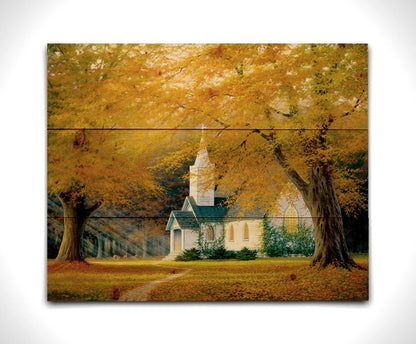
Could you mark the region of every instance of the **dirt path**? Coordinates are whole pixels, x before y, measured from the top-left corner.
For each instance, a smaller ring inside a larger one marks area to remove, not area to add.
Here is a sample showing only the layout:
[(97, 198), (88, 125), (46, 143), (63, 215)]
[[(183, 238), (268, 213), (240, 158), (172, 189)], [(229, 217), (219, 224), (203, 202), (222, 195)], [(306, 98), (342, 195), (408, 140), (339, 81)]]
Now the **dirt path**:
[[(122, 295), (118, 301), (146, 301), (149, 294), (153, 288), (162, 283), (170, 281), (183, 276), (190, 272), (193, 269), (189, 269), (176, 267), (164, 266), (156, 263), (151, 265), (160, 267), (167, 268), (166, 267), (174, 269), (171, 275), (162, 279), (156, 280), (134, 289), (129, 291)], [(184, 270), (178, 274), (174, 272), (178, 270)]]

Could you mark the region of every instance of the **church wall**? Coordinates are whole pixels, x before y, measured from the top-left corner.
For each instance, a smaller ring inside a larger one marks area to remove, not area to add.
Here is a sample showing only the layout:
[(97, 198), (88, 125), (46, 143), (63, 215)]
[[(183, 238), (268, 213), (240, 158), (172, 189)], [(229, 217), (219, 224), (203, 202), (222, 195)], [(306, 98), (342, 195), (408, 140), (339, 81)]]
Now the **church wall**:
[(216, 222), (212, 222), (210, 223), (205, 223), (201, 226), (203, 233), (204, 237), (204, 241), (208, 240), (207, 239), (207, 235), (208, 227), (212, 227), (214, 230), (214, 240), (216, 241), (221, 239), (223, 235), (223, 224), (221, 223)]
[(175, 228), (179, 228), (179, 226), (176, 220), (177, 219), (174, 219), (171, 225), (170, 236), (170, 252), (174, 252), (174, 230)]
[[(197, 174), (198, 172), (192, 169), (192, 166), (190, 169), (190, 183), (189, 196), (193, 196), (196, 201), (198, 188), (197, 181)], [(190, 208), (190, 205), (187, 207)]]
[[(238, 221), (231, 222), (226, 224), (225, 229), (225, 248), (228, 250), (238, 251), (245, 247), (254, 250), (260, 250), (262, 245), (262, 231), (263, 225), (262, 220), (256, 220)], [(243, 236), (244, 226), (247, 222), (249, 233), (249, 239), (244, 241)], [(234, 231), (234, 240), (230, 242), (230, 230), (232, 224)]]
[(223, 237), (224, 233), (224, 227), (222, 223), (215, 223), (217, 224), (213, 224), (213, 225), (215, 232), (215, 239), (219, 239)]
[(214, 206), (214, 183), (213, 164), (208, 164), (210, 165), (202, 167), (190, 166), (190, 191), (189, 195), (193, 197), (197, 205), (206, 206)]
[(183, 251), (185, 249), (197, 248), (198, 246), (198, 233), (197, 231), (189, 230), (183, 230), (184, 240), (184, 247), (182, 247)]
[(284, 219), (285, 213), (288, 207), (293, 204), (296, 209), (298, 214), (298, 218), (299, 222), (304, 222), (308, 226), (313, 226), (313, 223), (311, 215), (301, 195), (298, 194), (291, 198), (287, 196), (281, 197), (275, 211), (270, 217), (272, 225), (276, 227), (281, 227), (284, 223)]
[(174, 237), (173, 228), (170, 232), (170, 251), (168, 252), (173, 253), (174, 251)]

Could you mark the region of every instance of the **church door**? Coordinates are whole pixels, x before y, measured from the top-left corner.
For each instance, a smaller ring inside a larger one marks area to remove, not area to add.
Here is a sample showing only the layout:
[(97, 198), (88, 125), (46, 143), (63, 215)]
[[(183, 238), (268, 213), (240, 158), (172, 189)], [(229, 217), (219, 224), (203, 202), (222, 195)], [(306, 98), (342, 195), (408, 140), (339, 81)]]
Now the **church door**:
[(181, 231), (177, 229), (175, 230), (174, 231), (174, 251), (176, 252), (181, 251)]

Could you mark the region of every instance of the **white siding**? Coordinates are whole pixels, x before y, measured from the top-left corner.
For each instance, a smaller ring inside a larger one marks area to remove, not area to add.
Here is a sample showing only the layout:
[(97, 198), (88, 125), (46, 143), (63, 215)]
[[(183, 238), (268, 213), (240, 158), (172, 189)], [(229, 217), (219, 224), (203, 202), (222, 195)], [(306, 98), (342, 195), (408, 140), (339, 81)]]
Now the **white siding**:
[[(262, 220), (256, 220), (238, 221), (231, 222), (226, 224), (225, 229), (225, 249), (230, 250), (238, 251), (245, 247), (257, 250), (261, 249), (262, 243), (262, 231), (263, 225)], [(248, 225), (249, 233), (249, 240), (244, 240), (243, 238), (244, 226), (246, 224)], [(231, 225), (233, 225), (234, 231), (234, 241), (230, 241), (229, 232)]]
[(207, 223), (202, 225), (202, 229), (204, 237), (204, 240), (207, 240), (207, 232), (208, 226), (212, 227), (214, 230), (214, 240), (217, 240), (221, 238), (223, 234), (223, 227), (222, 223), (217, 223), (213, 222), (215, 223)]
[(198, 233), (197, 231), (189, 230), (183, 230), (184, 235), (185, 237), (184, 239), (185, 243), (183, 249), (186, 249), (197, 248), (198, 238)]

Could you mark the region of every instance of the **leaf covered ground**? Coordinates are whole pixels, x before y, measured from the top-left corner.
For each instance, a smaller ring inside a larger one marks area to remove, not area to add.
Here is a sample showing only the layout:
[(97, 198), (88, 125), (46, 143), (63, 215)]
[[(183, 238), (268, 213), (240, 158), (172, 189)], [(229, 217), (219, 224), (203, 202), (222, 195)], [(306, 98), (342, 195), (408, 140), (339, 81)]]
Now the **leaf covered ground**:
[[(160, 301), (286, 301), (317, 300), (368, 300), (368, 271), (356, 269), (350, 271), (340, 268), (329, 267), (325, 269), (311, 268), (309, 264), (310, 258), (288, 258), (266, 258), (243, 262), (237, 261), (211, 261), (191, 263), (169, 263), (180, 267), (185, 266), (194, 270), (185, 276), (170, 283), (159, 286), (151, 292), (149, 300)], [(361, 255), (354, 257), (357, 263), (364, 267), (368, 268), (368, 256)]]
[(156, 267), (152, 265), (156, 260), (126, 260), (114, 261), (102, 259), (88, 260), (88, 264), (82, 263), (60, 263), (53, 260), (48, 261), (48, 282), (47, 289), (48, 301), (117, 301), (122, 293), (155, 280), (163, 278), (167, 276), (172, 272), (172, 268), (166, 268)]
[[(317, 300), (368, 300), (368, 271), (356, 269), (348, 270), (330, 267), (322, 270), (309, 266), (310, 258), (262, 258), (252, 261), (238, 261), (234, 260), (222, 261), (170, 262), (157, 263), (167, 267), (153, 266), (154, 260), (139, 260), (121, 261), (91, 260), (90, 265), (78, 264), (61, 264), (51, 261), (48, 265), (48, 301), (105, 301), (118, 300), (119, 294), (176, 272), (172, 267), (179, 267), (193, 269), (190, 273), (177, 279), (159, 285), (151, 291), (148, 297), (148, 301), (286, 301)], [(353, 257), (359, 265), (368, 268), (368, 255), (357, 255)]]

